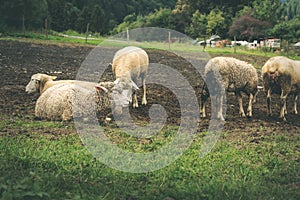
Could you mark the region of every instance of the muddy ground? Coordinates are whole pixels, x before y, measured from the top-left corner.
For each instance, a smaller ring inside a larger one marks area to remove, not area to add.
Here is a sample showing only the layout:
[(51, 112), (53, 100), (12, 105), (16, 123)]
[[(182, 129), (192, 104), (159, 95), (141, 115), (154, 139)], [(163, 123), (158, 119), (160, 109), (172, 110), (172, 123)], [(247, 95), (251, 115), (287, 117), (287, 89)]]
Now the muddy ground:
[[(46, 73), (58, 76), (58, 79), (75, 79), (84, 60), (94, 48), (90, 46), (69, 45), (63, 44), (52, 44), (32, 42), (8, 41), (0, 40), (0, 47), (0, 118), (13, 121), (19, 119), (23, 119), (28, 122), (42, 120), (34, 118), (34, 106), (39, 94), (25, 94), (25, 86), (29, 81), (32, 74), (39, 73)], [(253, 115), (252, 119), (242, 118), (238, 115), (238, 109), (237, 102), (233, 94), (227, 94), (227, 104), (226, 121), (224, 127), (227, 137), (234, 140), (242, 133), (246, 133), (251, 142), (258, 142), (263, 135), (274, 134), (299, 134), (300, 130), (300, 117), (289, 113), (286, 117), (288, 122), (283, 122), (278, 119), (279, 111), (279, 100), (277, 95), (272, 99), (274, 116), (267, 116), (266, 99), (264, 92), (260, 92), (257, 98), (257, 102), (253, 106)], [(141, 106), (137, 109), (130, 109), (131, 116), (137, 122), (149, 122), (149, 108), (154, 104), (159, 104), (163, 106), (168, 114), (167, 123), (174, 125), (179, 125), (181, 121), (181, 115), (179, 102), (174, 93), (166, 87), (153, 83), (149, 83), (147, 92), (148, 106)], [(173, 68), (180, 72), (193, 88), (199, 101), (199, 95), (203, 82), (197, 71), (184, 59), (170, 52), (147, 49), (150, 59), (150, 63), (159, 63)], [(237, 54), (232, 56), (247, 61), (257, 66), (262, 66), (268, 58), (260, 56), (241, 55)], [(53, 129), (43, 129), (37, 128), (40, 133), (64, 134), (76, 131), (73, 129), (61, 129), (57, 128)], [(3, 130), (0, 130), (0, 134), (23, 134), (27, 130), (17, 130), (8, 124)], [(208, 118), (199, 120), (199, 131), (207, 129), (210, 120), (209, 107), (208, 110)], [(111, 71), (108, 67), (100, 80), (114, 80)], [(110, 61), (110, 57), (101, 60), (101, 66), (107, 66)], [(95, 80), (100, 73), (94, 73), (87, 79)], [(100, 52), (106, 51), (113, 53), (113, 49), (99, 49)], [(67, 126), (74, 126), (73, 122), (63, 122)], [(288, 111), (291, 111), (291, 101), (289, 98), (288, 105)], [(247, 99), (244, 97), (244, 107), (246, 111)], [(215, 54), (210, 57), (219, 56), (221, 54)], [(203, 51), (199, 47), (199, 52)], [(139, 101), (141, 96), (139, 91)], [(259, 68), (258, 72), (260, 76)]]

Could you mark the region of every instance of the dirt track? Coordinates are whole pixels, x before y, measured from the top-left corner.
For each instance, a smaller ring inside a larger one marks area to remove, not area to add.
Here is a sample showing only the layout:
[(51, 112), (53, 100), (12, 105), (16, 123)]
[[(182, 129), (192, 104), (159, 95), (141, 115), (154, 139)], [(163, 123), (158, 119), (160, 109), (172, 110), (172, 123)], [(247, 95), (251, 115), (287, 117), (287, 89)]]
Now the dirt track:
[[(38, 94), (33, 95), (26, 94), (24, 89), (32, 74), (37, 73), (44, 73), (55, 74), (60, 79), (74, 79), (82, 62), (93, 48), (89, 46), (41, 44), (24, 42), (8, 41), (0, 41), (0, 111), (0, 118), (11, 115), (12, 119), (20, 118), (28, 120), (34, 120), (34, 107)], [(250, 142), (259, 142), (263, 135), (270, 134), (299, 134), (300, 130), (300, 117), (292, 114), (287, 115), (287, 122), (282, 122), (278, 119), (279, 109), (279, 105), (278, 97), (272, 98), (274, 115), (270, 118), (266, 114), (265, 94), (262, 92), (258, 94), (257, 103), (253, 105), (253, 119), (239, 118), (237, 102), (232, 94), (228, 94), (227, 99), (227, 106), (226, 121), (224, 131), (228, 133), (226, 136), (235, 140), (241, 133), (245, 133), (252, 138)], [(148, 106), (139, 108), (136, 110), (129, 109), (134, 120), (147, 122), (149, 119), (149, 109), (151, 105), (158, 103), (166, 109), (168, 116), (167, 122), (171, 124), (180, 124), (180, 107), (175, 95), (167, 89), (156, 84), (148, 84)], [(167, 51), (147, 50), (151, 63), (158, 63), (170, 66), (179, 71), (190, 83), (198, 96), (202, 83), (202, 81), (190, 65), (183, 59)], [(247, 61), (260, 67), (269, 58), (263, 57), (235, 55), (234, 57)], [(205, 130), (208, 126), (209, 122), (209, 118), (200, 120), (200, 130)], [(11, 134), (17, 132), (8, 125), (5, 130), (0, 130), (0, 133)], [(103, 80), (112, 80), (112, 74), (110, 70), (106, 70)], [(56, 134), (64, 133), (65, 130), (56, 129)], [(291, 102), (288, 100), (288, 111), (291, 111)], [(49, 130), (39, 130), (39, 131), (49, 133)], [(243, 105), (246, 109), (246, 98)], [(73, 122), (68, 122), (70, 126)]]

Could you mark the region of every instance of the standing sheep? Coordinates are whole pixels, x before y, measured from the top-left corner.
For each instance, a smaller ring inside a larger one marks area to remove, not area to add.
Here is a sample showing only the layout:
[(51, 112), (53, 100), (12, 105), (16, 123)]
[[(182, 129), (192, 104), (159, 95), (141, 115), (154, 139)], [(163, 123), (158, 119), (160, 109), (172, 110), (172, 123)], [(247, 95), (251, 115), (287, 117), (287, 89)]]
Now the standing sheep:
[(41, 94), (47, 90), (49, 88), (55, 85), (63, 83), (75, 83), (75, 80), (67, 80), (53, 81), (58, 77), (54, 76), (50, 76), (46, 74), (37, 73), (37, 74), (32, 75), (31, 78), (30, 82), (26, 85), (26, 92), (29, 93), (39, 92)]
[[(114, 86), (114, 82), (102, 82), (96, 85), (94, 83), (92, 84), (83, 86), (75, 84), (58, 84), (50, 88), (43, 93), (38, 99), (36, 103), (35, 111), (35, 115), (38, 117), (53, 120), (61, 120), (65, 121), (70, 120), (74, 117), (79, 117), (88, 118), (91, 113), (102, 113), (107, 109), (111, 107), (111, 91)], [(128, 100), (126, 102), (130, 103)]]
[(274, 93), (280, 94), (281, 103), (280, 116), (283, 120), (286, 120), (285, 115), (287, 113), (286, 106), (286, 99), (289, 94), (294, 94), (294, 101), (293, 112), (297, 115), (297, 99), (300, 92), (300, 61), (295, 61), (285, 57), (281, 56), (275, 56), (277, 57), (270, 58), (264, 65), (262, 69), (262, 74), (264, 89), (266, 93), (267, 97), (267, 103), (268, 113), (270, 116), (272, 112), (271, 109), (271, 94)]
[(230, 92), (234, 92), (237, 98), (239, 105), (239, 114), (244, 117), (245, 115), (243, 107), (242, 98), (242, 91), (249, 96), (249, 102), (247, 110), (247, 116), (252, 118), (252, 104), (255, 99), (256, 94), (258, 90), (258, 76), (256, 70), (252, 65), (248, 63), (234, 58), (228, 57), (215, 57), (208, 62), (205, 67), (205, 72), (204, 72), (206, 84), (204, 86), (201, 97), (200, 111), (201, 117), (206, 117), (205, 107), (209, 94), (215, 103), (212, 107), (212, 113), (217, 115), (216, 118), (224, 120), (222, 112), (222, 107), (225, 91)]
[[(130, 46), (122, 49), (116, 52), (114, 56), (112, 66), (112, 70), (116, 80), (114, 81), (116, 90), (123, 91), (129, 98), (133, 97), (133, 107), (137, 109), (138, 105), (136, 90), (138, 89), (137, 83), (137, 79), (141, 77), (143, 89), (143, 93), (142, 104), (145, 105), (147, 104), (146, 95), (146, 87), (145, 80), (148, 67), (149, 63), (149, 59), (147, 53), (142, 49), (134, 46)], [(123, 110), (119, 110), (116, 114), (121, 114)]]

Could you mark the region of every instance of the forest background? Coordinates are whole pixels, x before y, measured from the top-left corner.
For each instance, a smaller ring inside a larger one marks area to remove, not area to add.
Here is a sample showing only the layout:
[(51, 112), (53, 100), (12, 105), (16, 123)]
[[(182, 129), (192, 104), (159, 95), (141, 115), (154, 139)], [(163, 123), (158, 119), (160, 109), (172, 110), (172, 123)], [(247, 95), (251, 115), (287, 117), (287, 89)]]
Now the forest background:
[(181, 32), (186, 34), (193, 38), (204, 37), (216, 34), (222, 37), (231, 39), (235, 36), (240, 40), (245, 40), (250, 41), (255, 39), (273, 37), (283, 39), (292, 42), (298, 42), (300, 38), (300, 0), (125, 0), (23, 0), (0, 0), (0, 33), (14, 32), (19, 31), (42, 31), (46, 28), (58, 32), (63, 32), (69, 30), (73, 30), (79, 33), (84, 33), (89, 23), (89, 33), (96, 35), (106, 36), (115, 34), (130, 29), (142, 27), (156, 27), (167, 28)]

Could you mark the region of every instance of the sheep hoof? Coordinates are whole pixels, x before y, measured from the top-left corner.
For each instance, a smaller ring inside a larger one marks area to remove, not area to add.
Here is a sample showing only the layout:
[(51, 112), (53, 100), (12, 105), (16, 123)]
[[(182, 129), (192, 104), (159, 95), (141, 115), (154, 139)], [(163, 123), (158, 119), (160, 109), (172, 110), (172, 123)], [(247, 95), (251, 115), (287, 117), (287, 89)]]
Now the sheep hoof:
[(298, 113), (296, 109), (295, 111), (294, 109), (293, 114), (297, 115)]
[(142, 103), (142, 105), (147, 105), (147, 100), (143, 100)]
[(106, 117), (105, 120), (107, 122), (111, 122), (112, 120), (112, 118), (108, 117)]
[(248, 118), (252, 118), (252, 113), (250, 112), (248, 112), (247, 115)]
[(138, 108), (139, 107), (138, 104), (133, 104), (133, 108)]

